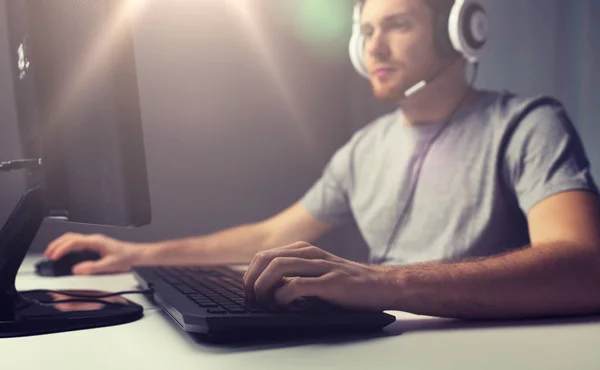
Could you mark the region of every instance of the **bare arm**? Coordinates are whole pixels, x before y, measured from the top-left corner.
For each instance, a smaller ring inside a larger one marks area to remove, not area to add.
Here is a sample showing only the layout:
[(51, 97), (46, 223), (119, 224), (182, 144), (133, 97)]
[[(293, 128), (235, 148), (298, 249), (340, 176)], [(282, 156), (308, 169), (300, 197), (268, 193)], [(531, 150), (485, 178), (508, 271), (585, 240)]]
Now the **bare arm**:
[(598, 198), (590, 193), (570, 192), (554, 196), (538, 204), (530, 213), (528, 217), (532, 245), (526, 249), (505, 255), (474, 261), (452, 264), (427, 264), (394, 269), (390, 274), (398, 288), (395, 301), (390, 305), (397, 309), (428, 315), (461, 318), (501, 318), (596, 313), (600, 312), (600, 214)]
[(313, 241), (327, 232), (331, 229), (331, 225), (322, 222), (311, 215), (299, 201), (287, 209), (269, 219), (262, 222), (235, 227), (206, 236), (170, 241), (150, 246), (139, 264), (184, 265), (211, 264), (248, 264), (257, 252), (282, 246), (298, 240)]
[(48, 258), (57, 259), (70, 252), (84, 249), (98, 251), (102, 256), (101, 260), (79, 263), (74, 269), (75, 274), (85, 274), (110, 273), (127, 271), (133, 266), (164, 265), (195, 265), (240, 264), (249, 263), (255, 253), (284, 245), (296, 240), (314, 240), (330, 230), (332, 226), (322, 222), (312, 216), (301, 203), (298, 202), (279, 214), (262, 222), (240, 226), (205, 236), (154, 243), (141, 244), (125, 242), (101, 235), (66, 234), (50, 243), (45, 253)]
[(400, 310), (426, 315), (456, 318), (516, 318), (579, 314), (600, 313), (600, 208), (597, 195), (581, 192), (570, 192), (553, 196), (537, 204), (528, 216), (532, 245), (528, 248), (505, 255), (452, 264), (436, 263), (408, 266), (382, 266), (364, 265), (342, 259), (305, 243), (298, 243), (257, 254), (245, 277), (246, 290), (250, 299), (265, 300), (271, 293), (280, 304), (286, 304), (304, 296), (315, 296), (346, 307), (373, 310)]

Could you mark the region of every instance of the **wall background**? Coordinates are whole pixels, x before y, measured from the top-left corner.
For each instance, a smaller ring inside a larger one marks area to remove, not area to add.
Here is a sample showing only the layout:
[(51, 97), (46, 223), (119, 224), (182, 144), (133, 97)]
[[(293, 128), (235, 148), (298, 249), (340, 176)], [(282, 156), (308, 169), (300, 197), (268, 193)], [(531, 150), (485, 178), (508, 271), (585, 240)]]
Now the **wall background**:
[[(100, 232), (128, 240), (149, 241), (203, 234), (238, 224), (262, 220), (297, 201), (317, 178), (329, 158), (350, 136), (352, 132), (391, 107), (374, 102), (366, 82), (354, 74), (347, 59), (346, 48), (350, 30), (350, 9), (346, 0), (330, 0), (329, 5), (310, 0), (253, 0), (253, 8), (234, 8), (229, 1), (148, 0), (145, 9), (133, 26), (139, 85), (153, 212), (153, 224), (139, 229), (127, 230), (65, 224), (54, 221), (45, 222), (31, 250), (41, 252), (49, 241), (67, 231)], [(484, 0), (492, 23), (492, 37), (485, 51), (477, 83), (479, 87), (509, 90), (524, 94), (552, 94), (564, 102), (583, 138), (597, 179), (600, 175), (600, 127), (599, 118), (600, 73), (593, 67), (600, 65), (599, 34), (600, 2), (593, 0)], [(5, 22), (0, 23), (0, 161), (19, 157), (19, 151)], [(348, 258), (362, 259), (366, 254), (360, 236), (351, 227), (326, 237), (320, 245)], [(4, 222), (24, 189), (21, 174), (2, 174), (0, 198), (0, 222)], [(5, 0), (0, 2), (0, 20), (5, 18)], [(248, 28), (254, 18), (259, 19), (254, 28)]]

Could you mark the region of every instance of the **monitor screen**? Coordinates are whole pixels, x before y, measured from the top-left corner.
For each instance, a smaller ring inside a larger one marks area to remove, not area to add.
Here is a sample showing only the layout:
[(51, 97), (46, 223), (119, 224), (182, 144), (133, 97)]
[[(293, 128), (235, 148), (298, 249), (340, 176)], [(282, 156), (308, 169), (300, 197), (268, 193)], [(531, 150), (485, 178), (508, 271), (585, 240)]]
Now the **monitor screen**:
[(130, 19), (131, 12), (135, 10), (135, 0), (15, 0), (6, 2), (10, 44), (11, 61), (22, 150), (24, 158), (42, 158), (42, 169), (28, 179), (30, 187), (39, 185), (43, 190), (45, 202), (51, 215), (73, 222), (117, 226), (140, 226), (150, 223), (150, 202), (134, 53)]

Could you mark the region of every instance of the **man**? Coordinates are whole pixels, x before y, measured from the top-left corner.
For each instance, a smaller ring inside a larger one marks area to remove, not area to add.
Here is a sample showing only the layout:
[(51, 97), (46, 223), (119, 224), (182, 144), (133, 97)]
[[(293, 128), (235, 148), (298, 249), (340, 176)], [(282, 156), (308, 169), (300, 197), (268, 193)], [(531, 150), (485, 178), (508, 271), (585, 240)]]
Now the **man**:
[[(361, 15), (361, 32), (365, 39), (364, 54), (368, 71), (376, 98), (397, 101), (401, 109), (366, 126), (335, 154), (320, 179), (300, 201), (278, 215), (257, 224), (245, 225), (208, 236), (144, 245), (123, 242), (100, 235), (65, 235), (50, 244), (45, 254), (54, 259), (74, 250), (95, 249), (104, 257), (98, 261), (81, 263), (73, 269), (77, 275), (126, 271), (133, 266), (150, 265), (251, 263), (244, 279), (248, 297), (260, 301), (272, 299), (284, 305), (302, 296), (315, 296), (347, 307), (375, 310), (401, 310), (420, 314), (460, 318), (501, 318), (600, 313), (600, 207), (597, 189), (590, 175), (588, 163), (580, 141), (560, 105), (535, 105), (534, 100), (518, 98), (509, 94), (474, 90), (464, 79), (466, 61), (454, 53), (442, 54), (436, 40), (436, 20), (440, 12), (448, 12), (453, 0), (365, 0)], [(354, 217), (371, 250), (371, 264), (361, 264), (341, 259), (309, 243), (349, 218)], [(424, 88), (407, 98), (404, 92), (434, 71), (440, 71)]]

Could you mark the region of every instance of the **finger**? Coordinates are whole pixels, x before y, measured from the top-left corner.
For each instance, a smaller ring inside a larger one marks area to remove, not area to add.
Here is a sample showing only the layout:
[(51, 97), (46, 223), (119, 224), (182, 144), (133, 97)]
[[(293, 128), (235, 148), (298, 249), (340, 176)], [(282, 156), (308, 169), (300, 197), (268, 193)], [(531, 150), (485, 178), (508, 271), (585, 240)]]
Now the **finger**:
[(284, 256), (290, 256), (289, 250), (296, 250), (300, 248), (307, 248), (312, 246), (308, 243), (302, 242), (298, 242), (287, 246), (282, 247), (256, 253), (250, 264), (248, 268), (245, 272), (243, 277), (243, 281), (246, 282), (248, 279), (249, 272), (255, 270), (258, 262), (262, 260), (267, 259), (271, 256), (274, 258), (279, 255)]
[(72, 233), (68, 232), (70, 233), (65, 233), (51, 242), (47, 247), (45, 252), (44, 253), (48, 258), (52, 253), (59, 245), (72, 238), (79, 235), (79, 234)]
[(121, 266), (116, 258), (112, 257), (106, 257), (99, 260), (93, 261), (86, 261), (75, 265), (72, 269), (72, 273), (76, 275), (89, 275), (109, 273), (125, 272), (127, 270)]
[(72, 239), (66, 240), (56, 247), (48, 257), (48, 258), (52, 260), (56, 260), (71, 252), (83, 250), (88, 249), (95, 249), (91, 245), (92, 243), (87, 239), (83, 237), (77, 237)]
[(255, 300), (266, 301), (273, 292), (274, 288), (280, 283), (284, 277), (317, 277), (326, 274), (333, 268), (332, 263), (324, 260), (312, 260), (290, 257), (280, 257), (273, 259), (256, 281), (253, 287)]
[(61, 242), (54, 245), (52, 250), (46, 253), (46, 256), (50, 259), (55, 259), (53, 258), (57, 251), (58, 250), (60, 250), (62, 245), (68, 243), (78, 237), (72, 237), (70, 238), (66, 238), (61, 241)]
[[(312, 246), (309, 243), (305, 242), (296, 242), (291, 244), (277, 248), (272, 249), (269, 251), (265, 251), (268, 252), (272, 252), (284, 250), (290, 250), (308, 247)], [(244, 275), (244, 280), (245, 282), (247, 272), (253, 269), (256, 259), (254, 257)], [(256, 254), (258, 255), (262, 252), (260, 252)]]
[(325, 300), (324, 294), (326, 291), (326, 275), (319, 277), (296, 277), (289, 280), (274, 292), (274, 298), (277, 303), (282, 306), (286, 306), (294, 301), (304, 297), (316, 297)]
[(312, 246), (310, 243), (302, 241), (300, 241), (284, 246), (283, 246), (278, 249), (296, 249)]
[(105, 241), (101, 237), (97, 236), (92, 236), (83, 235), (71, 238), (65, 241), (55, 248), (49, 258), (55, 260), (60, 258), (66, 254), (70, 252), (85, 250), (92, 250), (104, 255), (105, 250), (106, 246)]
[(309, 245), (309, 246), (296, 249), (294, 248), (291, 249), (281, 248), (260, 252), (256, 254), (250, 267), (246, 272), (244, 276), (244, 282), (246, 297), (250, 300), (254, 300), (254, 289), (253, 289), (255, 282), (272, 260), (278, 257), (293, 257), (305, 259), (317, 259), (322, 256), (318, 248)]

